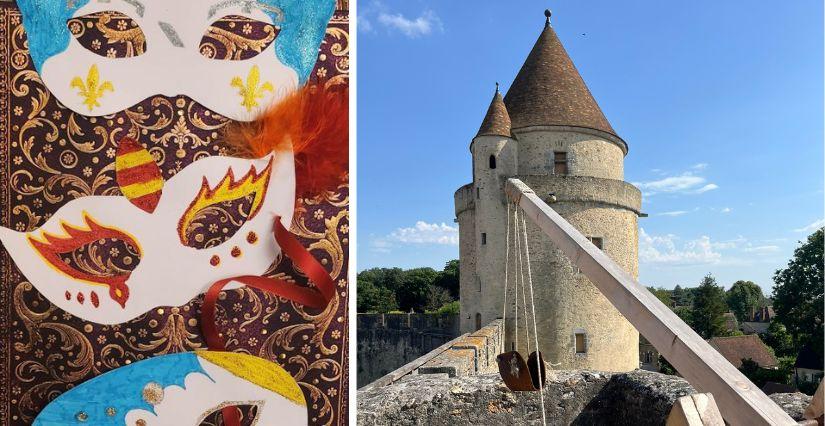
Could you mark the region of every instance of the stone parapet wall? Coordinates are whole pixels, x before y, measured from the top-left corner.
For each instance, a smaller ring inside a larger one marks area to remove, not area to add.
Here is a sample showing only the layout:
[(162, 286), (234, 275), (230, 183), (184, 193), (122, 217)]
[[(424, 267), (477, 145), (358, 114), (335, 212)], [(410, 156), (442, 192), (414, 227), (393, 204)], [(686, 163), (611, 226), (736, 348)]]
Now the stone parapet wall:
[(457, 190), (454, 195), (455, 207), (455, 213), (457, 217), (466, 210), (475, 209), (475, 196), (473, 187), (474, 187), (473, 183), (468, 183)]
[(515, 177), (521, 180), (527, 185), (538, 195), (547, 202), (549, 193), (554, 193), (558, 202), (590, 203), (627, 209), (637, 214), (641, 213), (641, 203), (642, 199), (640, 190), (631, 184), (620, 180), (602, 178), (586, 176), (558, 176), (536, 175), (521, 175)]
[(459, 335), (459, 319), (457, 315), (428, 314), (417, 313), (413, 314), (357, 314), (357, 348), (358, 360), (357, 381), (358, 387), (362, 387), (454, 339)]
[(467, 333), (461, 336), (447, 349), (438, 354), (418, 368), (416, 374), (446, 374), (450, 377), (456, 377), (472, 375), (497, 371), (496, 357), (500, 351), (502, 320), (496, 320), (475, 332)]

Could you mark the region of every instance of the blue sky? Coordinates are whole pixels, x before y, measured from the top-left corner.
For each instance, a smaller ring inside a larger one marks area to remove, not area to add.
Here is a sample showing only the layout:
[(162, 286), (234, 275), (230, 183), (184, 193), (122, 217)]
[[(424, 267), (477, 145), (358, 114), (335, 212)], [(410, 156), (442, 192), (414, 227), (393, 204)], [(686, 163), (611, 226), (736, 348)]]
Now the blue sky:
[(823, 219), (823, 4), (818, 1), (775, 2), (746, 0), (674, 2), (634, 1), (517, 2), (518, 6), (503, 7), (501, 1), (359, 1), (358, 70), (358, 270), (374, 267), (440, 266), (458, 256), (457, 226), (454, 222), (453, 192), (472, 178), (468, 146), (482, 120), (497, 80), (505, 93), (544, 26), (543, 9), (551, 5), (555, 29), (611, 124), (631, 147), (625, 162), (625, 177), (644, 191), (643, 209), (650, 217), (640, 219), (640, 282), (670, 288), (677, 284), (695, 286), (709, 271), (727, 288), (737, 279), (753, 280), (769, 294), (775, 269), (785, 266), (794, 249)]

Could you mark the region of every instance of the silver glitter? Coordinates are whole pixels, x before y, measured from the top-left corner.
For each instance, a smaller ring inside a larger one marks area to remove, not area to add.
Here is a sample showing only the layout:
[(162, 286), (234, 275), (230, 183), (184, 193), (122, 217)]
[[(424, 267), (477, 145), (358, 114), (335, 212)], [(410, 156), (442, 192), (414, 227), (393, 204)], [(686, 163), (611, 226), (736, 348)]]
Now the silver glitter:
[(173, 46), (178, 47), (184, 47), (184, 45), (177, 33), (171, 24), (165, 23), (167, 22), (158, 21), (158, 24)]
[(208, 17), (210, 19), (214, 17), (220, 9), (241, 5), (243, 13), (250, 14), (253, 7), (262, 11), (276, 14), (275, 23), (279, 22), (283, 22), (284, 18), (283, 12), (280, 8), (253, 0), (225, 0), (210, 7)]

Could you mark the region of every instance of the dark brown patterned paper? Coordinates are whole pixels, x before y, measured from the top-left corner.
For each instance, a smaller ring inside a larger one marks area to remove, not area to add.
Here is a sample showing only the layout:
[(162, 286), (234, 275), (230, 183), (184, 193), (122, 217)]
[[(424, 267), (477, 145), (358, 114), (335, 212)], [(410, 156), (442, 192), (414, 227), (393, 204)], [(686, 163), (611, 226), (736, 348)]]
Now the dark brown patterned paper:
[[(198, 158), (225, 153), (218, 136), (227, 120), (210, 112), (187, 97), (153, 97), (117, 114), (97, 118), (80, 116), (61, 106), (42, 84), (30, 61), (20, 14), (12, 2), (0, 1), (0, 106), (0, 204), (3, 226), (23, 231), (36, 229), (69, 200), (90, 195), (120, 195), (113, 172), (117, 141), (128, 134), (147, 147), (167, 179)], [(87, 323), (51, 305), (25, 279), (4, 249), (0, 261), (0, 416), (0, 425), (28, 425), (47, 403), (74, 386), (123, 365), (162, 354), (200, 349), (204, 346), (199, 323), (200, 296), (181, 307), (161, 307), (122, 325), (106, 326)], [(348, 188), (345, 177), (337, 190), (299, 201), (292, 230), (337, 280), (338, 293), (324, 311), (310, 310), (256, 290), (242, 289), (225, 292), (218, 306), (219, 328), (228, 341), (228, 350), (250, 353), (278, 362), (297, 379), (307, 398), (310, 424), (329, 425), (347, 424), (348, 353), (347, 286), (348, 242)], [(341, 2), (330, 24), (312, 78), (332, 84), (348, 84), (348, 16), (345, 3)], [(286, 258), (272, 266), (269, 275), (307, 283)]]

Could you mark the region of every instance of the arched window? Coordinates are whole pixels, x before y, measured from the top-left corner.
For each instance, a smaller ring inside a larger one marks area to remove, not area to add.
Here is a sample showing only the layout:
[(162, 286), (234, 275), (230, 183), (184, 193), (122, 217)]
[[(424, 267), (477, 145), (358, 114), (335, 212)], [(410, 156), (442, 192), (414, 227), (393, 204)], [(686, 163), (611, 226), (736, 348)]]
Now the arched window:
[(475, 322), (476, 323), (475, 326), (476, 331), (481, 329), (481, 315), (480, 313), (476, 313)]
[(489, 160), (489, 165), (490, 169), (496, 169), (496, 159), (495, 155), (490, 155)]

